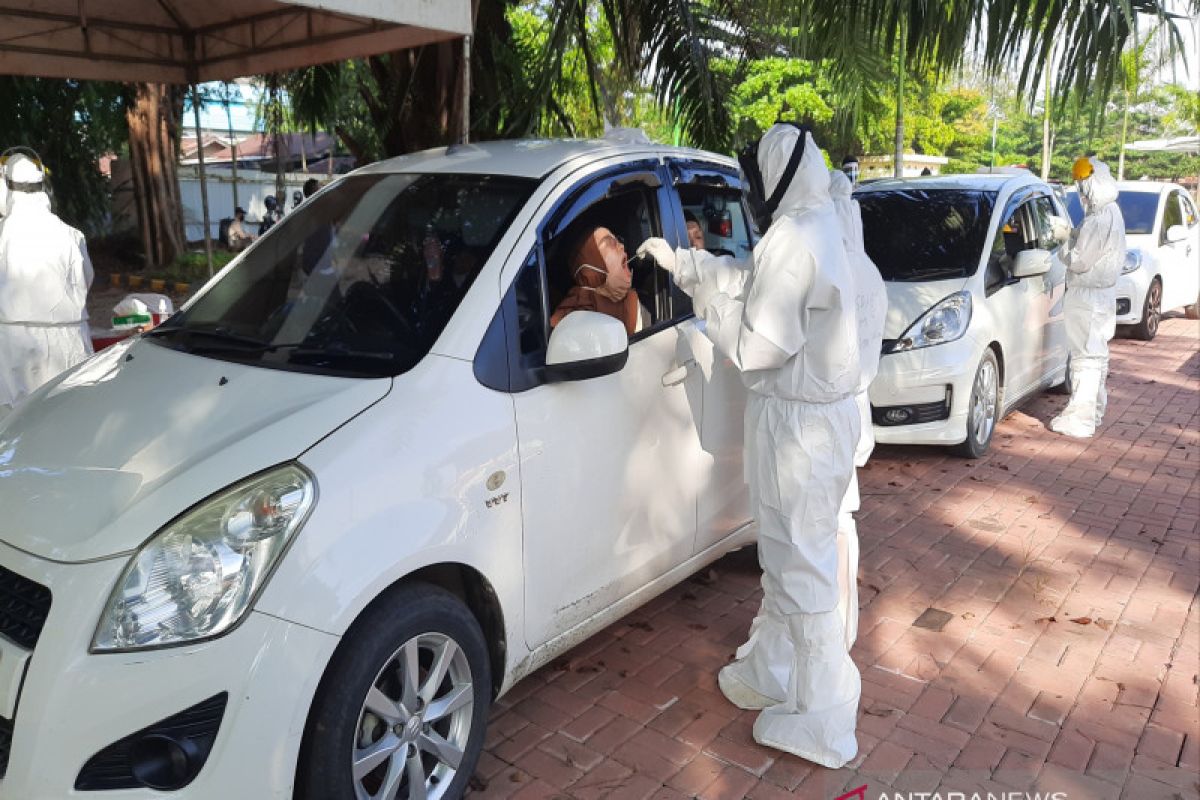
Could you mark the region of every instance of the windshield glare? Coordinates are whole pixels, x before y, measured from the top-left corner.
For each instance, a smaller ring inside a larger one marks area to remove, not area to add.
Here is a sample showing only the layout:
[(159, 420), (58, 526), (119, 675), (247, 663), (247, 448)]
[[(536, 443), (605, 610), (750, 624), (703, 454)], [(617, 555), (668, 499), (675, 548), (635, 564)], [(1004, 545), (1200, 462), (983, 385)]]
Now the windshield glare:
[(348, 177), (314, 195), (246, 253), (237, 265), (185, 310), (149, 334), (159, 344), (204, 355), (276, 368), (340, 375), (376, 377), (397, 375), (414, 367), (429, 351), (498, 242), (537, 184), (535, 180), (502, 176), (433, 174), (375, 174)]
[(865, 249), (886, 281), (909, 281), (936, 280), (969, 277), (978, 268), (984, 248), (995, 199), (994, 192), (950, 189), (866, 191), (854, 194), (861, 206)]

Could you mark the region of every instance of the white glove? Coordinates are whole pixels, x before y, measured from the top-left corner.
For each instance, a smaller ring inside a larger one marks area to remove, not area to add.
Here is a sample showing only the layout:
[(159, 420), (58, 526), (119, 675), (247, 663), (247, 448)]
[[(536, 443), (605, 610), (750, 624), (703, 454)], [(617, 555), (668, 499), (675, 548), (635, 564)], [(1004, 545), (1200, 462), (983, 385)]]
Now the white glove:
[(1065, 242), (1069, 239), (1072, 229), (1070, 222), (1062, 217), (1057, 215), (1051, 215), (1049, 219), (1052, 234), (1057, 242), (1061, 243)]
[(648, 257), (654, 260), (659, 267), (673, 274), (675, 272), (677, 259), (675, 249), (669, 245), (665, 239), (657, 237), (652, 237), (645, 240), (637, 249), (636, 256), (641, 257)]

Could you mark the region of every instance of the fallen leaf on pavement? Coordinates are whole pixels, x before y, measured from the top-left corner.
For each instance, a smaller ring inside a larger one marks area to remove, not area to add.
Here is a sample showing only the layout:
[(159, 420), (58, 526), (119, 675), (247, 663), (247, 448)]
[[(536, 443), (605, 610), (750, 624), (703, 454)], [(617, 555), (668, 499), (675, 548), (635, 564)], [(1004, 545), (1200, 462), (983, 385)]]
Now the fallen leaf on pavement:
[(1086, 617), (1080, 617), (1072, 618), (1070, 621), (1076, 624), (1083, 625), (1087, 625), (1092, 623), (1092, 618), (1084, 616)]
[(1052, 616), (1047, 617), (1043, 617), (1035, 619), (1035, 623), (1042, 623), (1044, 622), (1049, 623), (1053, 623), (1057, 622), (1056, 617)]

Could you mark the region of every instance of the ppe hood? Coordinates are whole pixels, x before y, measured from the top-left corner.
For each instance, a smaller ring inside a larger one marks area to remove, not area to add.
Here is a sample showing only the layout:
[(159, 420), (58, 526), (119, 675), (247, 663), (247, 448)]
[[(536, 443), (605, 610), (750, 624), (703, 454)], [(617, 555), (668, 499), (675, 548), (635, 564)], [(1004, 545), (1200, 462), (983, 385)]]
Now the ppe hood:
[(968, 279), (955, 278), (949, 280), (922, 282), (885, 282), (888, 299), (888, 308), (883, 335), (885, 339), (897, 339), (920, 317), (936, 304), (948, 296), (965, 288)]
[(254, 367), (179, 352), (141, 340), (113, 347), (45, 385), (0, 422), (0, 541), (42, 558), (71, 562), (102, 558), (135, 549), (170, 520), (210, 494), (265, 468), (296, 458), (316, 442), (387, 394), (392, 380), (337, 378)]

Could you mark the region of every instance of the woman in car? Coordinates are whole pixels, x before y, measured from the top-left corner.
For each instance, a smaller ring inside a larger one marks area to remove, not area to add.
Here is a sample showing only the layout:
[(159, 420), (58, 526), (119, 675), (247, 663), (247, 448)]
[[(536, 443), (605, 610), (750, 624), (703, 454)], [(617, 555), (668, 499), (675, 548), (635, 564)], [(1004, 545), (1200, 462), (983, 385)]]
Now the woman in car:
[(571, 312), (581, 310), (601, 312), (620, 320), (624, 324), (629, 337), (649, 324), (649, 314), (639, 301), (636, 290), (632, 289), (632, 277), (624, 245), (608, 228), (598, 226), (586, 230), (572, 249), (569, 262), (575, 285), (568, 292), (551, 317), (551, 325), (556, 326)]

